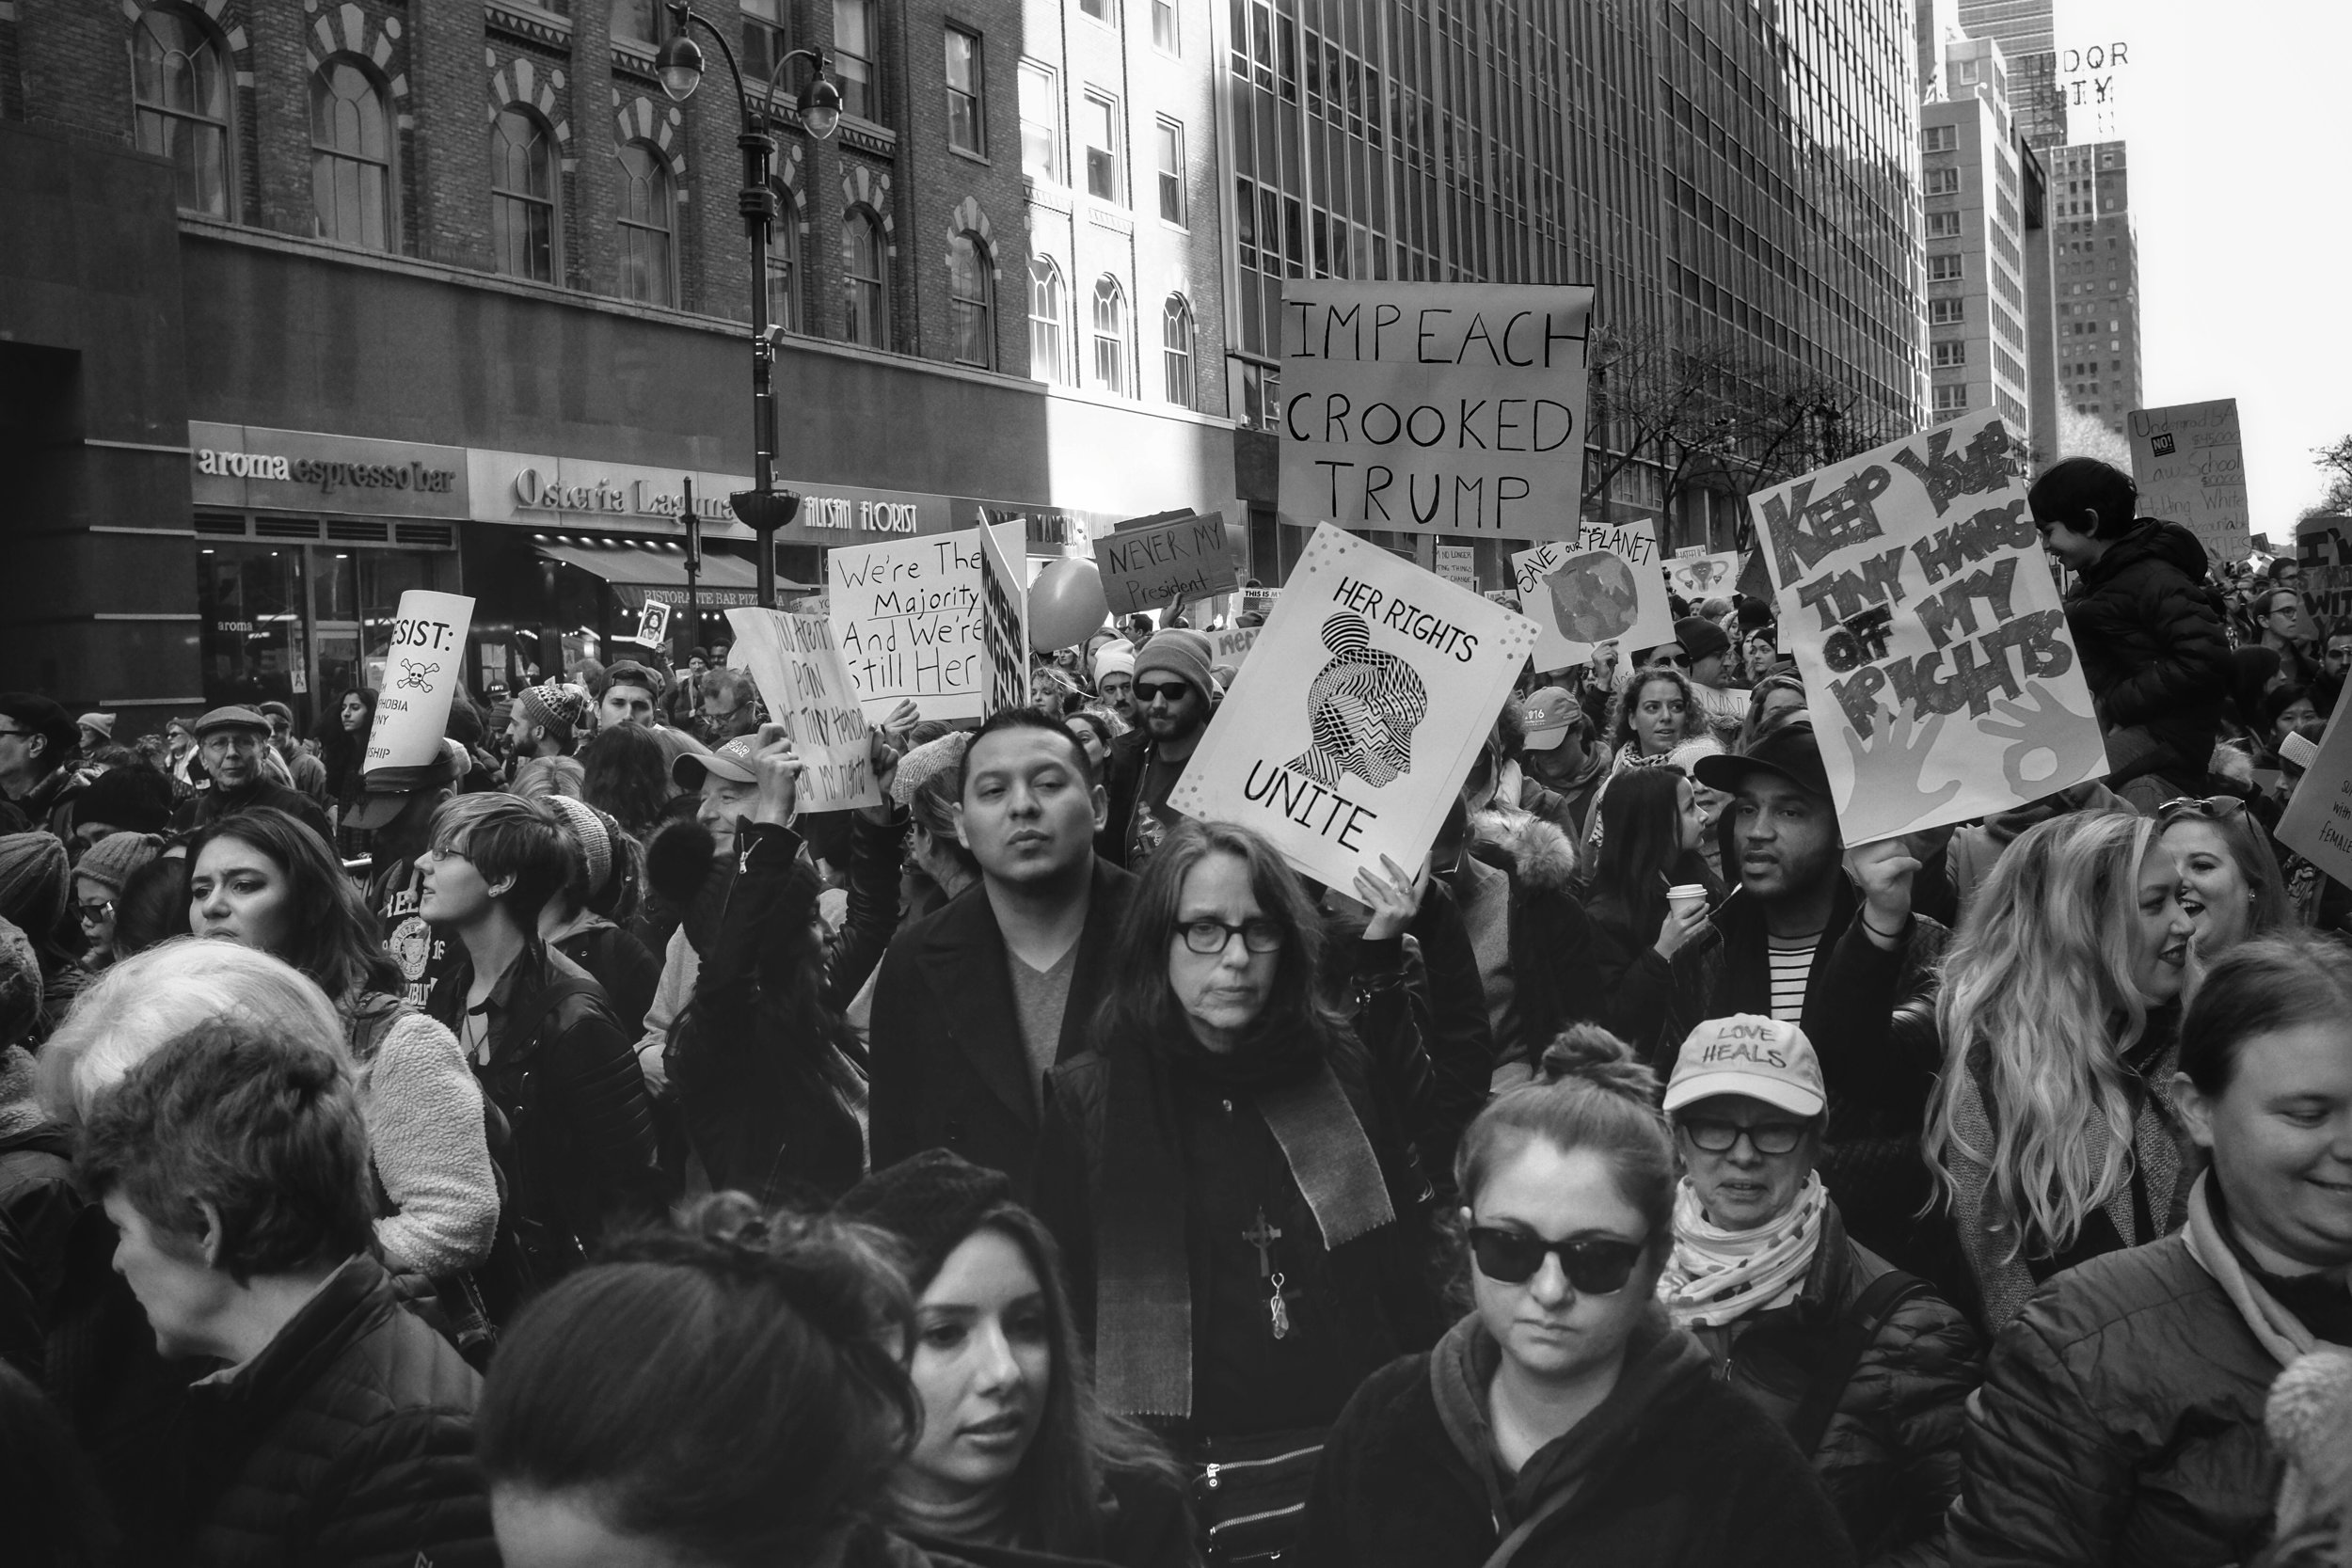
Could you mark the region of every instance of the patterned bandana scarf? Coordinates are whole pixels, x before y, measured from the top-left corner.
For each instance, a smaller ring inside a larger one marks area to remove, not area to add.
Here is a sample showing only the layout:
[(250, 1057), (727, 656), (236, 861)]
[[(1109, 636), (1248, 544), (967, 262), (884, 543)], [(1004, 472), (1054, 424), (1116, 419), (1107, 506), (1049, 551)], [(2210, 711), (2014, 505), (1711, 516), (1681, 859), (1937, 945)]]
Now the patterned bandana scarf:
[(1717, 1227), (1706, 1219), (1692, 1182), (1686, 1178), (1678, 1184), (1673, 1222), (1676, 1243), (1669, 1264), (1661, 1276), (1657, 1293), (1678, 1327), (1718, 1327), (1754, 1311), (1768, 1310), (1792, 1302), (1800, 1292), (1820, 1242), (1827, 1192), (1818, 1173), (1813, 1173), (1792, 1206), (1773, 1222), (1751, 1230), (1733, 1232)]

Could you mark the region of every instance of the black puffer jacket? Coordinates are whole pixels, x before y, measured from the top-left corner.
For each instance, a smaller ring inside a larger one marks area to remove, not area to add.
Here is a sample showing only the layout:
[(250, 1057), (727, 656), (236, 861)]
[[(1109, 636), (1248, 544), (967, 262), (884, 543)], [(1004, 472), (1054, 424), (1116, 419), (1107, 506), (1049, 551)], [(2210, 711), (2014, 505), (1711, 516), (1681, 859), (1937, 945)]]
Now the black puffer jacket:
[[(1889, 1568), (1939, 1562), (1945, 1513), (1958, 1487), (1966, 1400), (1982, 1376), (1983, 1347), (1980, 1336), (1959, 1310), (1939, 1296), (1921, 1293), (1903, 1299), (1862, 1354), (1810, 1459), (1865, 1564)], [(1827, 1206), (1816, 1259), (1795, 1303), (1692, 1333), (1709, 1354), (1719, 1376), (1745, 1393), (1788, 1429), (1804, 1403), (1816, 1368), (1830, 1355), (1861, 1294), (1891, 1266), (1848, 1239), (1835, 1203)]]
[(2178, 765), (2201, 778), (2214, 743), (2229, 682), (2228, 645), (2219, 596), (2206, 585), (2207, 556), (2191, 531), (2176, 524), (2143, 518), (2084, 571), (2065, 600), (2066, 614), (2090, 689), (2106, 729), (2143, 726), (2175, 753)]
[(1963, 1488), (1949, 1521), (1952, 1568), (2040, 1568), (2043, 1565), (2129, 1564), (2134, 1568), (2211, 1568), (2248, 1561), (2266, 1538), (2282, 1469), (2264, 1432), (2265, 1401), (2281, 1367), (2256, 1338), (2219, 1286), (2178, 1235), (2093, 1259), (2052, 1279), (2000, 1335), (1964, 1447)]
[(200, 1382), (190, 1390), (186, 1424), (187, 1542), (173, 1562), (239, 1568), (290, 1568), (497, 1564), (486, 1495), (472, 1457), (472, 1424), (481, 1381), (452, 1347), (396, 1303), (389, 1278), (373, 1260), (359, 1256), (335, 1274), (256, 1357), (224, 1380)]
[(1510, 876), (1509, 953), (1514, 996), (1515, 1037), (1497, 1041), (1502, 1061), (1534, 1061), (1568, 1023), (1596, 1016), (1601, 994), (1593, 973), (1589, 920), (1575, 889), (1577, 856), (1574, 843), (1558, 825), (1536, 815), (1481, 812), (1473, 820), (1472, 853)]

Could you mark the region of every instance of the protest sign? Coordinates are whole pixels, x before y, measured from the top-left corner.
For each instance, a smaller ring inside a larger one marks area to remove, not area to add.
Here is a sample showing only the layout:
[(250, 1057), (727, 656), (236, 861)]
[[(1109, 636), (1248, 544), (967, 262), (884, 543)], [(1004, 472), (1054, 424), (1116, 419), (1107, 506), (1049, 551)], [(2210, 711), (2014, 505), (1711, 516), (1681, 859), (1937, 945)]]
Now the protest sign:
[(2336, 514), (2322, 514), (2300, 520), (2296, 526), (2295, 559), (2302, 570), (2298, 585), (2310, 612), (2335, 624), (2352, 616), (2352, 517)]
[(1293, 278), (1284, 287), (1281, 331), (1284, 405), (1279, 477), (1280, 516), (1289, 523), (1546, 540), (1573, 538), (1581, 507), (1587, 400), (1587, 335), (1594, 290), (1571, 286), (1367, 282)]
[(1268, 655), (1245, 666), (1168, 798), (1170, 807), (1189, 817), (1232, 821), (1265, 833), (1300, 873), (1352, 895), (1359, 869), (1378, 870), (1384, 855), (1410, 872), (1418, 869), (1538, 633), (1534, 624), (1334, 527), (1318, 528), (1289, 578), (1282, 598), (1256, 641)]
[(1677, 558), (1665, 564), (1669, 588), (1693, 605), (1706, 598), (1729, 594), (1735, 588), (1740, 562), (1740, 552), (1731, 551), (1709, 553), (1677, 552)]
[(1752, 497), (1760, 549), (1775, 585), (1781, 642), (1794, 653), (1808, 690), (1839, 821), (1849, 847), (2007, 810), (2107, 772), (2103, 740), (2053, 578), (2026, 500), (2023, 449), (1992, 412), (1964, 416)]
[(1440, 543), (1434, 546), (1436, 573), (1443, 579), (1473, 592), (1477, 590), (1476, 551), (1473, 546), (1459, 546)]
[(1094, 540), (1094, 553), (1101, 575), (1104, 600), (1112, 613), (1122, 614), (1227, 592), (1239, 586), (1236, 567), (1227, 545), (1226, 523), (1221, 515), (1181, 515), (1172, 518), (1121, 529)]
[(2308, 760), (2305, 775), (2290, 798), (2275, 832), (2276, 839), (2305, 857), (2328, 876), (2352, 886), (2352, 725), (2344, 721), (2351, 704), (2339, 703), (2319, 743), (2316, 756)]
[(414, 786), (441, 748), (453, 698), (462, 679), (465, 649), (475, 600), (469, 596), (424, 590), (406, 590), (401, 596), (390, 634), (381, 690), (361, 768), (370, 787), (389, 792)]
[(915, 700), (925, 720), (976, 720), (982, 717), (982, 688), (987, 673), (981, 619), (981, 551), (978, 529), (864, 546), (834, 546), (828, 552), (829, 600), (834, 634), (868, 721), (879, 721), (903, 699)]
[(1263, 626), (1232, 627), (1210, 633), (1212, 669), (1221, 665), (1239, 668), (1246, 664), (1263, 630)]
[(1536, 670), (1565, 669), (1588, 662), (1597, 642), (1615, 641), (1630, 658), (1632, 652), (1674, 640), (1674, 615), (1650, 519), (1623, 524), (1584, 524), (1573, 542), (1550, 542), (1511, 557), (1520, 610), (1537, 623), (1542, 634), (1534, 653)]
[(855, 689), (827, 617), (755, 608), (728, 609), (734, 657), (751, 673), (771, 721), (782, 725), (797, 757), (804, 764), (797, 787), (800, 810), (818, 812), (879, 805), (881, 798), (871, 768), (868, 727)]
[(1023, 705), (1029, 701), (1026, 559), (1024, 529), (1017, 523), (980, 527), (982, 638), (986, 666), (981, 705), (982, 718), (1006, 708)]
[(2179, 523), (2194, 532), (2216, 566), (2246, 558), (2251, 546), (2250, 519), (2236, 402), (2232, 398), (2204, 403), (2129, 411), (2127, 424), (2135, 481), (2139, 490), (2139, 515)]
[(647, 598), (641, 610), (639, 626), (633, 640), (642, 645), (657, 649), (666, 641), (672, 607), (665, 601)]

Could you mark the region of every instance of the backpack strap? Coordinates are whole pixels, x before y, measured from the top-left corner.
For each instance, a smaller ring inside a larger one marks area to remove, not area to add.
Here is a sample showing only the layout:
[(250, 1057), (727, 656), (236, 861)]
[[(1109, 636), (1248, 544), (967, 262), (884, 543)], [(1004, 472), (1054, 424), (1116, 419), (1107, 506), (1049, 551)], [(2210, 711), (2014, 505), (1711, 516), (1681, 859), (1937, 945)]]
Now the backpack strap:
[(1852, 1303), (1787, 1430), (1800, 1450), (1810, 1461), (1822, 1440), (1846, 1388), (1864, 1355), (1902, 1302), (1932, 1290), (1926, 1280), (1900, 1270), (1891, 1270), (1873, 1280)]

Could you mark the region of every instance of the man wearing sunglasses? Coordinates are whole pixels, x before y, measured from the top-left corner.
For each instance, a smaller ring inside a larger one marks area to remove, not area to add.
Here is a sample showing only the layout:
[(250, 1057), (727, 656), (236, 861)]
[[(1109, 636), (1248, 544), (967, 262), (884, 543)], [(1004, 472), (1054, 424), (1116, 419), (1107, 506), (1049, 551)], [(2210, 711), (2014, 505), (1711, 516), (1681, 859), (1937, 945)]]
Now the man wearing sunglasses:
[(1811, 1460), (1864, 1562), (1880, 1562), (1942, 1536), (1945, 1509), (1958, 1491), (1966, 1399), (1982, 1375), (1983, 1341), (1963, 1315), (1926, 1286), (1850, 1240), (1816, 1170), (1827, 1104), (1817, 1054), (1795, 1024), (1745, 1013), (1703, 1022), (1681, 1047), (1663, 1100), (1685, 1173), (1676, 1194), (1674, 1251), (1658, 1290), (1673, 1319), (1705, 1344), (1723, 1376), (1776, 1418)]
[(1155, 633), (1136, 657), (1132, 689), (1137, 728), (1115, 741), (1105, 774), (1110, 816), (1096, 843), (1103, 858), (1139, 875), (1178, 816), (1165, 803), (1211, 720), (1215, 689), (1211, 673), (1211, 644), (1205, 634), (1178, 627)]

